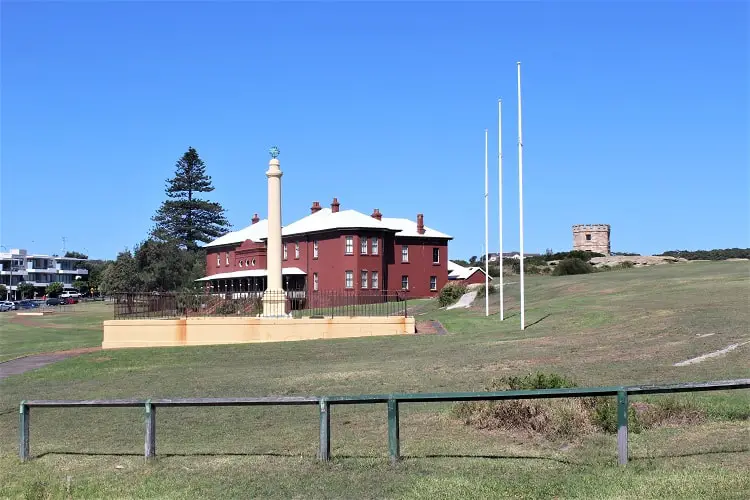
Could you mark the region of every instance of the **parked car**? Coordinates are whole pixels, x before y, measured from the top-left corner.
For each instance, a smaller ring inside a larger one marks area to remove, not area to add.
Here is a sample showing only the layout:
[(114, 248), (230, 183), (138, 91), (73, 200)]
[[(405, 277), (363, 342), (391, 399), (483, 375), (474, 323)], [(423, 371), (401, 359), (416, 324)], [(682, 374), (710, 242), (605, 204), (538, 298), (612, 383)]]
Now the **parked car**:
[(78, 298), (74, 297), (62, 297), (60, 298), (61, 304), (76, 304), (79, 302)]
[(0, 312), (10, 311), (11, 310), (15, 310), (16, 306), (14, 302), (10, 301), (3, 301), (1, 302), (0, 303)]
[(51, 306), (56, 306), (64, 303), (61, 298), (47, 298), (45, 302), (46, 305)]
[(60, 298), (80, 298), (82, 294), (77, 291), (64, 291), (60, 296)]
[(17, 309), (30, 309), (37, 308), (38, 304), (32, 300), (26, 299), (16, 302), (16, 305)]

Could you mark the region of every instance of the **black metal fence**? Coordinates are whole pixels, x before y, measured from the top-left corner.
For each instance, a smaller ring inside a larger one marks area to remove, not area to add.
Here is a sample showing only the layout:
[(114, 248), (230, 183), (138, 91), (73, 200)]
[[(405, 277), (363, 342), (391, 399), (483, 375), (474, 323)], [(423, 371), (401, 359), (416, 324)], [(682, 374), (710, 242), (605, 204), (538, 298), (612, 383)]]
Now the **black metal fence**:
[(174, 293), (157, 292), (119, 293), (111, 295), (114, 306), (114, 319), (166, 319), (190, 317), (237, 316), (254, 317), (263, 314), (263, 300), (272, 302), (274, 310), (279, 314), (291, 315), (295, 317), (374, 316), (407, 316), (407, 300), (402, 291), (387, 291), (321, 290), (316, 291), (292, 290), (271, 293), (260, 291), (231, 291), (218, 293), (190, 292)]

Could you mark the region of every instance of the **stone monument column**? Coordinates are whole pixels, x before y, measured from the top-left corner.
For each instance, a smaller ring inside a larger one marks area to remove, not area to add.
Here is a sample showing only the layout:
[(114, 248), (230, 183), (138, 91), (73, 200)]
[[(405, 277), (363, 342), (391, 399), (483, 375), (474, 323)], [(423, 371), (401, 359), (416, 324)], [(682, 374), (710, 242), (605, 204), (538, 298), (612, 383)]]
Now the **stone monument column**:
[(270, 149), (271, 158), (266, 175), (268, 179), (268, 226), (267, 249), (267, 286), (262, 300), (263, 304), (263, 317), (276, 318), (285, 317), (285, 308), (286, 298), (282, 286), (282, 245), (281, 204), (281, 181), (282, 173), (278, 158), (280, 151), (275, 146)]

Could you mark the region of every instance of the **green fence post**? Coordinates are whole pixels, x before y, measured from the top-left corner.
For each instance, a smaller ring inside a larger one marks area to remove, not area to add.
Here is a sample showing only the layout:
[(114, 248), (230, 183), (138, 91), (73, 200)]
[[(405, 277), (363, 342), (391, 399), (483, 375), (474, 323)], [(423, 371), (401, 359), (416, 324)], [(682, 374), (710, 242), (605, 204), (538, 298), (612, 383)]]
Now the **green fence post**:
[(155, 457), (156, 453), (156, 407), (152, 404), (150, 398), (145, 404), (146, 419), (145, 446), (145, 459), (151, 459)]
[(325, 462), (330, 460), (330, 404), (326, 397), (321, 398), (319, 403), (320, 417), (320, 438), (318, 460)]
[(618, 465), (626, 465), (628, 462), (628, 393), (624, 390), (619, 390), (617, 396), (617, 404), (618, 426), (617, 438), (618, 448)]
[(397, 399), (389, 399), (387, 404), (388, 410), (388, 424), (389, 450), (390, 460), (392, 464), (396, 464), (400, 458), (400, 447), (399, 424), (399, 404)]
[(30, 448), (29, 441), (29, 424), (30, 410), (29, 406), (25, 404), (25, 401), (21, 401), (19, 409), (19, 423), (20, 437), (19, 456), (22, 461), (27, 461), (29, 458), (29, 452)]

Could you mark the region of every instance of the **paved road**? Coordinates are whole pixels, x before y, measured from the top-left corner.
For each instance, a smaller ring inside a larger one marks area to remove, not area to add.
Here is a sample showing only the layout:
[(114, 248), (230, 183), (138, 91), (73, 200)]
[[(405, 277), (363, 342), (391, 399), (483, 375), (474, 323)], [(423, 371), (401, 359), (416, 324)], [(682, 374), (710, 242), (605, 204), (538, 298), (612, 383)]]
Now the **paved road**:
[(4, 379), (10, 376), (24, 373), (71, 357), (90, 352), (100, 351), (101, 347), (94, 347), (92, 348), (87, 348), (64, 351), (31, 355), (7, 361), (0, 364), (0, 380)]

